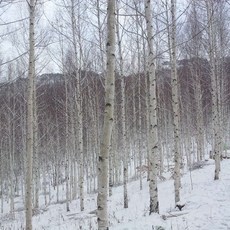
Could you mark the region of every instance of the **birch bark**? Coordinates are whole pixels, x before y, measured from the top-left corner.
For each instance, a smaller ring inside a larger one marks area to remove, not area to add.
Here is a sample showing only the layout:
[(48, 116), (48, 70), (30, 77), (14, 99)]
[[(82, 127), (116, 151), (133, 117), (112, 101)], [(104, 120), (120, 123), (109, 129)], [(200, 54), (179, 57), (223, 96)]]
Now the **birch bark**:
[(152, 11), (151, 0), (145, 0), (145, 15), (147, 27), (147, 37), (149, 54), (148, 55), (148, 69), (150, 86), (149, 87), (149, 113), (150, 121), (149, 136), (148, 140), (150, 149), (149, 160), (149, 181), (150, 203), (150, 207), (149, 214), (154, 213), (158, 213), (159, 211), (158, 191), (157, 186), (157, 157), (159, 153), (158, 130), (157, 107), (157, 95), (156, 91), (157, 87), (156, 84), (155, 63), (154, 59), (153, 40), (153, 34), (152, 15)]
[(128, 168), (127, 155), (126, 136), (127, 136), (126, 131), (126, 123), (125, 104), (125, 80), (123, 68), (123, 60), (121, 44), (121, 40), (119, 28), (119, 11), (117, 8), (117, 32), (116, 30), (118, 43), (119, 63), (119, 66), (121, 82), (121, 118), (122, 128), (121, 126), (122, 133), (121, 148), (123, 151), (123, 189), (124, 201), (123, 199), (124, 204), (124, 208), (128, 208), (128, 195), (127, 191), (128, 175)]
[[(77, 62), (78, 58), (77, 49), (76, 28), (75, 6), (75, 4), (76, 4), (74, 0), (71, 0), (71, 5), (72, 23), (71, 21), (72, 29), (72, 34), (74, 50), (74, 60), (76, 76), (75, 75), (76, 79), (77, 86), (75, 91), (76, 95), (76, 101), (77, 117), (78, 137), (78, 152), (80, 157), (79, 160), (79, 182), (80, 208), (82, 212), (84, 209), (84, 174), (83, 145), (83, 123), (82, 104), (81, 83), (81, 76), (78, 64)], [(78, 37), (80, 41), (80, 33)]]
[(33, 142), (34, 138), (33, 133), (33, 117), (34, 113), (33, 106), (34, 95), (33, 97), (34, 91), (34, 86), (35, 64), (35, 34), (34, 30), (35, 16), (35, 0), (30, 0), (30, 2), (28, 2), (29, 12), (29, 67), (28, 84), (27, 88), (28, 92), (27, 103), (27, 141), (26, 148), (27, 146), (26, 177), (26, 198), (25, 196), (26, 204), (26, 230), (32, 230), (32, 194), (33, 188), (32, 173), (33, 165), (32, 167), (33, 161), (33, 153), (34, 149)]
[(115, 0), (107, 0), (107, 29), (108, 33), (107, 42), (106, 47), (107, 45), (107, 61), (105, 85), (105, 100), (104, 123), (100, 151), (98, 158), (98, 191), (97, 204), (98, 226), (98, 230), (109, 230), (108, 211), (108, 205), (107, 201), (108, 197), (108, 188), (109, 182), (108, 178), (109, 172), (109, 152), (110, 148), (111, 138), (114, 116), (113, 112), (114, 110), (114, 102), (115, 80)]
[(173, 116), (173, 120), (174, 140), (174, 181), (175, 199), (175, 203), (179, 202), (180, 200), (180, 150), (179, 123), (179, 104), (178, 83), (177, 67), (176, 62), (176, 5), (175, 0), (171, 0), (171, 24), (172, 22), (170, 34), (171, 38), (171, 63), (172, 75), (171, 79), (172, 89), (172, 98)]
[(211, 1), (206, 1), (207, 7), (207, 15), (209, 24), (208, 25), (209, 47), (209, 56), (211, 72), (211, 83), (212, 105), (212, 110), (213, 140), (213, 149), (215, 160), (215, 171), (214, 180), (218, 180), (219, 178), (220, 166), (220, 136), (219, 123), (218, 102), (218, 88), (216, 66), (216, 51), (215, 47), (216, 45), (215, 36), (214, 17), (214, 13), (213, 2)]

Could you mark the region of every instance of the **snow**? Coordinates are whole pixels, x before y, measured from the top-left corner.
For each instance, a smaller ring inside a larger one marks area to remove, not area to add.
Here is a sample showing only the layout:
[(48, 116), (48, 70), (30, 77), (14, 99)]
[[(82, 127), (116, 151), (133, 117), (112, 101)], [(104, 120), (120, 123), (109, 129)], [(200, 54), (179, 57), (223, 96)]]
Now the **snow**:
[[(176, 230), (226, 230), (230, 228), (230, 160), (223, 160), (221, 164), (221, 176), (220, 180), (214, 181), (214, 161), (209, 160), (207, 165), (192, 171), (184, 174), (182, 178), (181, 201), (185, 205), (181, 212), (176, 207), (175, 209), (173, 180), (170, 179), (163, 182), (159, 181), (158, 192), (159, 192), (160, 214), (156, 214), (149, 216), (148, 209), (149, 202), (148, 183), (145, 178), (143, 181), (143, 190), (139, 190), (139, 181), (130, 182), (128, 186), (129, 202), (129, 209), (123, 209), (123, 186), (113, 188), (113, 194), (109, 200), (110, 218), (111, 230), (151, 230), (155, 229)], [(86, 195), (85, 202), (85, 211), (80, 213), (79, 206), (79, 199), (71, 202), (70, 207), (71, 212), (66, 212), (66, 208), (65, 203), (46, 206), (42, 205), (41, 209), (38, 214), (33, 217), (33, 223), (34, 229), (65, 230), (80, 229), (84, 230), (97, 229), (96, 216), (94, 210), (96, 210), (96, 194)], [(24, 225), (24, 212), (19, 210), (22, 203), (20, 196), (14, 200), (19, 211), (15, 212), (15, 217), (6, 213), (0, 215), (0, 229), (16, 229), (14, 230), (23, 229)], [(10, 205), (6, 203), (3, 205)]]

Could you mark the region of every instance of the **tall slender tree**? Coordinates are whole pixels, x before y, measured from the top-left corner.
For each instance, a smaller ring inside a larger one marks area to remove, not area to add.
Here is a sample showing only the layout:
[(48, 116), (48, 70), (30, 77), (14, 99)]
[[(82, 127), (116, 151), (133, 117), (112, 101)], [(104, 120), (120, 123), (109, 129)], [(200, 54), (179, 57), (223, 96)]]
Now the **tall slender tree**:
[(126, 115), (125, 111), (126, 107), (125, 92), (125, 84), (124, 67), (122, 51), (122, 42), (120, 33), (119, 28), (119, 10), (117, 5), (117, 35), (118, 45), (119, 65), (119, 70), (121, 81), (121, 132), (122, 130), (121, 148), (123, 152), (123, 184), (124, 192), (123, 190), (124, 196), (124, 208), (128, 208), (128, 194), (127, 190), (128, 176), (128, 170), (127, 151), (127, 141), (126, 136), (127, 138), (126, 123)]
[(179, 122), (179, 112), (180, 114), (179, 105), (178, 79), (177, 68), (177, 57), (176, 50), (177, 52), (176, 43), (176, 0), (171, 0), (171, 5), (170, 9), (171, 13), (171, 26), (169, 43), (170, 47), (171, 67), (172, 77), (171, 75), (172, 93), (172, 100), (173, 116), (173, 120), (174, 142), (174, 179), (175, 199), (175, 203), (179, 202), (180, 200), (180, 157), (181, 159), (180, 150), (180, 134), (179, 127), (180, 129)]
[(108, 195), (109, 177), (108, 179), (109, 171), (109, 154), (111, 139), (114, 116), (113, 114), (114, 110), (114, 103), (115, 81), (115, 28), (116, 24), (115, 15), (115, 0), (108, 0), (107, 3), (107, 36), (106, 53), (107, 51), (107, 61), (105, 85), (105, 102), (104, 119), (104, 123), (101, 142), (100, 151), (98, 158), (98, 191), (97, 204), (98, 226), (99, 230), (109, 230), (108, 211), (108, 202), (107, 204)]
[(157, 87), (156, 83), (155, 64), (154, 58), (153, 41), (153, 36), (152, 13), (152, 9), (151, 0), (145, 0), (145, 15), (147, 27), (147, 31), (148, 51), (149, 51), (148, 56), (148, 66), (149, 82), (150, 84), (149, 89), (149, 115), (150, 119), (149, 135), (148, 144), (150, 148), (149, 161), (150, 172), (149, 175), (149, 181), (150, 203), (150, 207), (149, 214), (159, 212), (158, 190), (157, 187), (157, 157), (159, 153), (158, 129), (157, 108), (157, 92), (156, 94)]
[(32, 163), (33, 165), (33, 161), (34, 143), (33, 145), (34, 137), (33, 123), (34, 117), (34, 108), (33, 110), (34, 104), (33, 102), (34, 98), (34, 87), (35, 65), (35, 32), (34, 28), (35, 20), (35, 9), (36, 5), (35, 0), (30, 0), (30, 2), (28, 2), (29, 12), (29, 65), (28, 84), (27, 88), (28, 92), (27, 99), (27, 143), (26, 148), (27, 146), (26, 179), (26, 198), (25, 196), (26, 204), (26, 230), (32, 230), (32, 199), (33, 183), (32, 178), (33, 168)]
[(217, 62), (216, 41), (216, 29), (214, 7), (214, 1), (212, 0), (210, 1), (206, 1), (207, 12), (208, 24), (208, 35), (209, 41), (208, 50), (210, 65), (211, 83), (212, 105), (212, 114), (213, 136), (213, 149), (215, 160), (215, 172), (214, 179), (217, 180), (219, 179), (220, 165), (220, 149), (221, 145), (220, 134), (220, 125), (219, 121), (220, 116), (219, 105), (219, 99), (218, 90), (219, 80), (220, 80), (217, 75)]
[[(83, 116), (82, 103), (81, 74), (80, 65), (78, 65), (77, 45), (76, 30), (77, 29), (75, 13), (76, 3), (74, 0), (71, 0), (71, 18), (72, 36), (74, 52), (74, 63), (75, 73), (76, 85), (75, 92), (76, 104), (77, 116), (78, 138), (78, 142), (79, 162), (79, 182), (80, 202), (80, 208), (82, 212), (84, 209), (84, 169), (83, 142)], [(80, 31), (78, 33), (78, 38), (80, 44), (81, 42), (81, 38)], [(81, 48), (80, 49), (80, 56), (82, 56)], [(78, 4), (80, 4), (79, 1)], [(77, 26), (80, 27), (80, 25)]]

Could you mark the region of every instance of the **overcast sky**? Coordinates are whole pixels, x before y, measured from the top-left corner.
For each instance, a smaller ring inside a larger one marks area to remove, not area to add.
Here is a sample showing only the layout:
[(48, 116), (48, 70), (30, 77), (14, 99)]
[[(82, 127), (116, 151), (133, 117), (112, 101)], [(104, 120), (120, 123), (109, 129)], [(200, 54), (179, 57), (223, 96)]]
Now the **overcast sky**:
[[(9, 22), (20, 20), (28, 17), (28, 11), (27, 4), (26, 0), (15, 0), (14, 4), (10, 4), (4, 7), (0, 4), (0, 58), (2, 58), (4, 62), (13, 59), (27, 51), (28, 51), (28, 19), (16, 23), (8, 24)], [(45, 0), (43, 6), (38, 6), (40, 15), (38, 24), (36, 24), (36, 36), (40, 36), (38, 40), (42, 37), (41, 33), (45, 33), (47, 37), (51, 35), (51, 26), (47, 19), (54, 22), (55, 15), (60, 14), (60, 8), (57, 12), (57, 6), (58, 0)], [(36, 62), (38, 74), (42, 68), (42, 73), (49, 72), (61, 72), (56, 63), (52, 59), (48, 50), (52, 50), (53, 54), (52, 53), (53, 57), (60, 57), (60, 53), (55, 53), (59, 46), (57, 41), (54, 43), (45, 48), (38, 48), (36, 49), (39, 54), (39, 60), (40, 61)], [(92, 30), (93, 26), (85, 21), (84, 34), (84, 49), (86, 46), (86, 51), (88, 52), (88, 47), (90, 43), (87, 43), (87, 40), (91, 42), (91, 46), (95, 40), (95, 38), (92, 39), (93, 34)], [(183, 6), (186, 0), (178, 0), (178, 13), (185, 6)], [(90, 5), (94, 10), (96, 5), (93, 5), (92, 1), (83, 0), (82, 4)], [(23, 63), (25, 69), (28, 64), (27, 62), (28, 55), (21, 60)], [(6, 69), (7, 65), (3, 65), (2, 70)], [(94, 22), (91, 15), (89, 21)], [(120, 24), (124, 18), (124, 17), (120, 19)], [(96, 48), (94, 47), (92, 52), (94, 52)], [(126, 56), (127, 61), (130, 56)], [(83, 14), (87, 14), (87, 12), (83, 12)], [(67, 29), (64, 33), (68, 33)], [(127, 45), (130, 46), (130, 41)], [(17, 31), (14, 34), (13, 31)], [(7, 26), (3, 24), (7, 24)]]
[[(24, 19), (24, 18), (28, 17), (28, 10), (26, 1), (14, 1), (14, 3), (6, 5), (1, 3), (0, 8), (0, 47), (0, 56), (4, 63), (5, 62), (15, 58), (21, 54), (26, 51), (26, 47), (22, 44), (28, 34), (27, 27), (28, 29), (28, 19), (26, 19), (17, 23), (10, 23), (12, 22)], [(39, 14), (41, 15), (39, 22), (40, 27), (44, 27), (45, 28), (50, 26), (46, 18), (50, 20), (54, 19), (54, 13), (55, 15), (56, 8), (55, 4), (51, 1), (46, 1), (43, 5), (39, 10)], [(51, 72), (57, 70), (54, 63), (51, 63), (44, 68), (42, 72), (50, 71)], [(43, 53), (44, 57), (48, 58), (44, 51)], [(6, 66), (2, 66), (2, 70), (6, 69)]]

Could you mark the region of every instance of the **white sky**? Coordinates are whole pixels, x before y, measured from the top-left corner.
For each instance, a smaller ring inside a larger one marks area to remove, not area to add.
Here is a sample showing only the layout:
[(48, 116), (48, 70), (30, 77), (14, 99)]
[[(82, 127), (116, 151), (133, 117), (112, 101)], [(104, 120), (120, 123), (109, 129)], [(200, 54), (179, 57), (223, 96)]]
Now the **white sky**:
[[(2, 24), (28, 17), (28, 13), (27, 4), (26, 0), (15, 0), (15, 4), (10, 4), (9, 6), (2, 8), (0, 4), (0, 58), (3, 58), (3, 62), (16, 57), (28, 50), (28, 20), (19, 23), (11, 24), (7, 26), (2, 25)], [(47, 20), (48, 17), (51, 22), (57, 12), (57, 7), (55, 3), (57, 4), (58, 0), (44, 0), (43, 8), (40, 8), (39, 12), (41, 16), (38, 25), (40, 29), (37, 30), (36, 36), (41, 37), (41, 31), (46, 32), (46, 36), (49, 36), (49, 31), (51, 31), (51, 27)], [(90, 51), (93, 52), (97, 49), (96, 38), (93, 41), (92, 37), (95, 32), (95, 28), (90, 24), (86, 24), (95, 21), (91, 17), (87, 18), (87, 12), (83, 12), (83, 15), (85, 22), (83, 30), (84, 30), (84, 43), (83, 48), (86, 48), (86, 52)], [(37, 65), (37, 69), (42, 69), (42, 73), (49, 72), (60, 72), (58, 67), (49, 55), (47, 49), (42, 49), (38, 49), (38, 50), (40, 56), (39, 61)], [(55, 58), (60, 56), (60, 52), (57, 43), (48, 46), (52, 49), (53, 55)], [(130, 48), (125, 46), (130, 46), (130, 38), (128, 44), (123, 44), (124, 49), (126, 49), (126, 60), (130, 60), (130, 61), (126, 64), (130, 66), (131, 59), (132, 58), (128, 53), (128, 49)], [(178, 0), (177, 3), (180, 8), (187, 0)], [(82, 2), (87, 6), (94, 3), (93, 1), (85, 0)], [(18, 32), (7, 36), (2, 36), (2, 35), (15, 30), (19, 30)], [(25, 56), (23, 61), (26, 66), (27, 61)], [(89, 43), (92, 47), (92, 51), (89, 48)], [(65, 33), (69, 33), (67, 29), (65, 29)], [(91, 43), (87, 42), (88, 39)], [(119, 20), (123, 20), (122, 18)], [(1, 67), (4, 69), (5, 67)]]
[[(28, 21), (27, 19), (18, 23), (14, 23), (6, 25), (3, 24), (8, 23), (15, 21), (28, 17), (27, 1), (17, 3), (15, 0), (14, 4), (11, 4), (5, 7), (0, 7), (0, 58), (5, 62), (14, 58), (25, 52), (26, 46), (22, 43), (27, 43), (26, 39), (29, 31), (25, 28), (28, 28)], [(55, 4), (51, 1), (46, 1), (43, 6), (40, 8), (39, 12), (42, 16), (39, 21), (39, 25), (45, 28), (49, 25), (46, 18), (53, 19), (55, 12)], [(55, 66), (54, 64), (50, 64), (42, 70), (46, 73), (46, 70), (50, 72), (55, 71), (55, 67), (51, 69), (51, 66)], [(7, 68), (7, 65), (3, 65), (1, 69), (3, 70)], [(18, 31), (19, 32), (9, 34), (9, 32), (14, 31)], [(46, 58), (46, 55), (43, 51), (44, 58)]]

